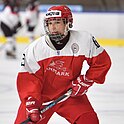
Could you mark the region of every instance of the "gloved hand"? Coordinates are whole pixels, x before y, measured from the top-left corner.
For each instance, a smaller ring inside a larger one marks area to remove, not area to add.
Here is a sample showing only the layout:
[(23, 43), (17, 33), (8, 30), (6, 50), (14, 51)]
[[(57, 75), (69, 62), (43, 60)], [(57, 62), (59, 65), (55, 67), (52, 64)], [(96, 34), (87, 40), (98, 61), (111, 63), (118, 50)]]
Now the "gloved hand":
[(16, 34), (18, 31), (18, 29), (19, 31), (22, 26), (21, 22), (19, 21), (17, 25), (14, 26), (13, 30), (13, 34)]
[(22, 27), (22, 23), (19, 21), (17, 25), (17, 29), (18, 28)]
[(40, 109), (39, 111), (40, 106), (40, 102), (34, 98), (32, 97), (28, 97), (28, 99), (26, 101), (26, 111), (27, 117), (31, 117), (30, 118), (33, 123), (30, 124), (32, 124), (38, 122), (42, 117), (40, 113)]
[(72, 95), (70, 96), (80, 96), (86, 93), (89, 87), (93, 85), (94, 81), (93, 83), (93, 80), (89, 80), (83, 75), (78, 76), (80, 77), (76, 77), (78, 78), (73, 81), (72, 82)]
[(27, 19), (26, 22), (27, 25), (29, 25), (30, 21), (30, 19)]

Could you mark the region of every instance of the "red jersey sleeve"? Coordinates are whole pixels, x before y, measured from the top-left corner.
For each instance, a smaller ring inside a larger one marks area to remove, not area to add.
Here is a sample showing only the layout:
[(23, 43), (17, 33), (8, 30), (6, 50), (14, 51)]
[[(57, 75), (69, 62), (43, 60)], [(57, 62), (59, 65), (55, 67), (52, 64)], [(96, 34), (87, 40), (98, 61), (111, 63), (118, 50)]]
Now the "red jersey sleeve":
[(17, 81), (17, 85), (18, 93), (22, 102), (23, 100), (25, 103), (25, 99), (30, 96), (34, 97), (35, 98), (40, 101), (41, 101), (41, 97), (42, 85), (42, 75), (40, 75), (39, 77), (38, 72), (40, 68), (40, 67), (37, 62), (35, 58), (35, 56), (32, 48), (29, 48), (28, 50), (27, 48), (23, 54), (21, 65), (21, 69), (19, 73), (18, 72)]
[(92, 36), (90, 40), (90, 44), (89, 57), (86, 58), (88, 65), (90, 66), (86, 73), (86, 76), (87, 78), (92, 80), (97, 83), (103, 84), (105, 80), (105, 77), (107, 73), (111, 66), (111, 60), (108, 54), (105, 49), (102, 48), (98, 43), (94, 37)]

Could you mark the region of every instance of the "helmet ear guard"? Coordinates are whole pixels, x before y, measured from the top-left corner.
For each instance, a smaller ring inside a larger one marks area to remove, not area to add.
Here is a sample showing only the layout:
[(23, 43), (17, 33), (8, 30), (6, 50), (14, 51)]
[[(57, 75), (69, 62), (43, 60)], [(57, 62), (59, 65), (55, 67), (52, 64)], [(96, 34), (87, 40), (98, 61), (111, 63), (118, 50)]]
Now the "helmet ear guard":
[(73, 25), (69, 23), (69, 28), (72, 28), (73, 26)]

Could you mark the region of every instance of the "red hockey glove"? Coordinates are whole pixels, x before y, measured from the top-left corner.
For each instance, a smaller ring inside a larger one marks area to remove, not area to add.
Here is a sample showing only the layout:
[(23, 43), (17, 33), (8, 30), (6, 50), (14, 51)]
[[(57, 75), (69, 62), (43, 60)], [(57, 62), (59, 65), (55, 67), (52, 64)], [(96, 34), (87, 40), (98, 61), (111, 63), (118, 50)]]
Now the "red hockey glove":
[(30, 118), (33, 123), (30, 124), (33, 124), (39, 121), (42, 117), (40, 114), (40, 109), (39, 111), (40, 105), (40, 101), (39, 103), (37, 99), (36, 101), (36, 99), (32, 97), (28, 97), (28, 99), (26, 101), (26, 113), (29, 118), (30, 116)]
[(72, 82), (72, 88), (73, 92), (72, 90), (72, 96), (80, 96), (86, 93), (89, 87), (92, 86), (93, 82), (93, 80), (89, 80), (83, 75), (78, 76), (80, 77), (76, 77), (78, 78), (73, 81)]

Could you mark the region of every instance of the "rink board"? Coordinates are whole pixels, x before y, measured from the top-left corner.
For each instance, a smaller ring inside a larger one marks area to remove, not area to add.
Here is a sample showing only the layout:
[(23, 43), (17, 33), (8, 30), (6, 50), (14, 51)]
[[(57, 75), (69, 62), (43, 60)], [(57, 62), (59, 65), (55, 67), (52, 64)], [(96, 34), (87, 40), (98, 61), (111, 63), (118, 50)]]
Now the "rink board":
[[(113, 39), (101, 38), (97, 38), (98, 41), (100, 45), (105, 46), (124, 46), (124, 39)], [(29, 43), (29, 38), (27, 37), (18, 37), (20, 36), (16, 37), (17, 44), (18, 43)], [(0, 37), (0, 43), (5, 43), (6, 42), (6, 38), (1, 36)]]

